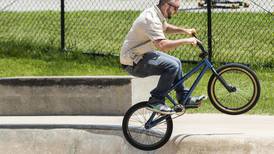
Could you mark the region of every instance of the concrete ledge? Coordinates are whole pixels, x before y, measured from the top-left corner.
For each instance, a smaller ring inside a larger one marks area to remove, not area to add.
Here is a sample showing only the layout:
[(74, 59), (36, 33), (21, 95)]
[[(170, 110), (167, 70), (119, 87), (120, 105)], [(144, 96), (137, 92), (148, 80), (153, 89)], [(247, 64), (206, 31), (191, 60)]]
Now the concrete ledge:
[(112, 153), (120, 153), (161, 154), (188, 154), (192, 153), (207, 154), (214, 153), (229, 154), (233, 153), (242, 154), (250, 153), (257, 154), (272, 154), (274, 150), (274, 140), (272, 137), (262, 136), (255, 136), (219, 134), (202, 134), (178, 135), (172, 138), (166, 145), (159, 149), (150, 152), (138, 150), (127, 143), (127, 141), (123, 138), (121, 130), (110, 130), (114, 127), (110, 126), (110, 129), (102, 130), (104, 129), (35, 129), (0, 129), (0, 151), (4, 151), (7, 153), (17, 153), (24, 154), (37, 153), (41, 154), (46, 153), (58, 154), (63, 153), (88, 154), (93, 153), (99, 154)]
[(123, 115), (132, 104), (132, 87), (131, 83), (132, 77), (128, 76), (98, 76), (94, 77), (28, 77), (6, 78), (0, 78), (0, 115), (36, 115), (34, 116), (43, 115)]

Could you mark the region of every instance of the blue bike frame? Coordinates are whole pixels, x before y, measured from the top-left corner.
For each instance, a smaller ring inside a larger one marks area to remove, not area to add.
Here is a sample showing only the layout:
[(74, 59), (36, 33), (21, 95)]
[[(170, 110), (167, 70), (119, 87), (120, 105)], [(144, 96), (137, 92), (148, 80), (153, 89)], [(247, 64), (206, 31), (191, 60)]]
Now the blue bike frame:
[[(228, 91), (229, 92), (235, 92), (236, 90), (236, 88), (227, 84), (224, 79), (220, 76), (214, 68), (212, 64), (206, 56), (208, 55), (208, 52), (204, 49), (203, 45), (199, 42), (197, 42), (198, 47), (200, 48), (202, 52), (199, 56), (199, 57), (203, 59), (199, 64), (186, 74), (175, 84), (172, 86), (165, 97), (175, 106), (179, 104), (175, 102), (169, 94), (172, 91), (178, 86), (181, 84), (198, 71), (203, 67), (204, 67), (192, 85), (187, 95), (182, 104), (183, 105), (185, 105), (187, 100), (189, 98), (201, 79), (207, 70), (211, 69), (212, 72), (217, 78), (220, 82)], [(155, 126), (160, 122), (167, 118), (167, 117), (171, 115), (166, 115), (159, 118), (155, 120), (153, 120), (156, 114), (154, 111), (147, 122), (146, 121), (145, 128), (151, 128)], [(197, 38), (195, 35), (193, 36)]]
[[(183, 106), (186, 102), (187, 98), (189, 98), (196, 87), (203, 76), (207, 70), (211, 69), (213, 73), (217, 75), (218, 77), (218, 74), (211, 63), (208, 59), (209, 58), (206, 58), (195, 67), (181, 78), (178, 82), (171, 87), (166, 96), (166, 98), (175, 106), (179, 104), (175, 102), (175, 100), (168, 94), (172, 91), (178, 86), (188, 79), (189, 78), (203, 67), (204, 67), (197, 78), (196, 79), (192, 85), (188, 93), (187, 94), (186, 98), (183, 102)], [(156, 114), (157, 113), (153, 112), (146, 124), (145, 125), (146, 129), (151, 128), (155, 126), (160, 122), (168, 117), (170, 115), (165, 115), (165, 116), (158, 118), (160, 119), (153, 120), (153, 119)]]
[[(166, 97), (171, 101), (173, 105), (177, 105), (177, 104), (172, 98), (169, 94), (174, 89), (185, 81), (198, 71), (204, 66), (204, 67), (197, 78), (196, 79), (192, 85), (186, 97), (187, 98), (189, 98), (196, 87), (203, 76), (207, 70), (211, 69), (213, 73), (217, 75), (217, 73), (210, 61), (209, 62), (208, 58), (206, 58), (201, 62), (199, 64), (186, 74), (174, 85), (171, 88), (168, 92), (167, 96)], [(185, 105), (187, 99), (186, 98), (183, 102), (183, 105)]]
[[(187, 94), (186, 99), (184, 100), (182, 105), (186, 105), (185, 104), (187, 100), (191, 95), (194, 90), (203, 76), (207, 70), (211, 69), (212, 72), (222, 84), (229, 92), (233, 92), (235, 91), (235, 87), (233, 87), (227, 84), (224, 79), (220, 76), (214, 68), (212, 64), (208, 59), (209, 58), (204, 58), (202, 62), (199, 63), (199, 64), (186, 74), (175, 84), (171, 87), (166, 96), (169, 101), (175, 106), (179, 104), (175, 102), (169, 94), (174, 89), (185, 81), (195, 73), (201, 69), (203, 67), (204, 67), (192, 85), (188, 93)], [(155, 120), (153, 120), (156, 114), (157, 113), (153, 112), (149, 119), (145, 125), (145, 126), (147, 129), (151, 128), (155, 126), (160, 122), (167, 118), (170, 115), (166, 115), (159, 118)]]

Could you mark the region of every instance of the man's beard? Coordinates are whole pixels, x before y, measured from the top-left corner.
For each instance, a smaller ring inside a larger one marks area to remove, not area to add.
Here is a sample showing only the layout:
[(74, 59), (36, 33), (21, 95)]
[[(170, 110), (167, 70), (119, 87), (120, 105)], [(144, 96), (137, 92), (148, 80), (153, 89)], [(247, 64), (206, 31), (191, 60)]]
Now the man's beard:
[(172, 14), (170, 13), (168, 13), (168, 19), (171, 19), (172, 18)]

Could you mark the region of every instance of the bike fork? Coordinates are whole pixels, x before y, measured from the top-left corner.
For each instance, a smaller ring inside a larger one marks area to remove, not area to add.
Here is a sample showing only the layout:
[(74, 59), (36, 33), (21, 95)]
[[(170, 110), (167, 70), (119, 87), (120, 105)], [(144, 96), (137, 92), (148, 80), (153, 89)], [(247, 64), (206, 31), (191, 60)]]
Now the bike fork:
[(214, 69), (212, 65), (211, 64), (210, 69), (211, 69), (213, 73), (221, 83), (228, 91), (229, 92), (236, 92), (236, 87), (229, 85), (219, 73)]

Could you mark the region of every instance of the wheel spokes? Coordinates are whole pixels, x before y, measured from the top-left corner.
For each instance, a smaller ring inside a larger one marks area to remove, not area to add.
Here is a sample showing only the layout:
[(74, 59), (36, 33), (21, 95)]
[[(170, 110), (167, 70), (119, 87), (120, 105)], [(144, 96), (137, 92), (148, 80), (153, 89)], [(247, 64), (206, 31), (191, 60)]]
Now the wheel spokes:
[[(147, 129), (146, 130), (145, 125), (152, 114), (153, 112), (145, 108), (141, 108), (134, 113), (132, 115), (130, 119), (129, 118), (128, 130), (131, 136), (134, 140), (140, 144), (148, 145), (155, 144), (161, 140), (164, 136), (167, 130), (167, 128), (166, 123), (162, 123), (155, 126), (149, 129)], [(161, 117), (160, 115), (157, 115), (152, 119), (155, 120)]]

